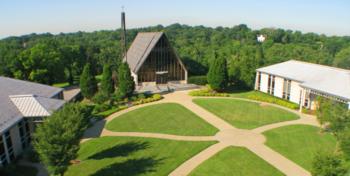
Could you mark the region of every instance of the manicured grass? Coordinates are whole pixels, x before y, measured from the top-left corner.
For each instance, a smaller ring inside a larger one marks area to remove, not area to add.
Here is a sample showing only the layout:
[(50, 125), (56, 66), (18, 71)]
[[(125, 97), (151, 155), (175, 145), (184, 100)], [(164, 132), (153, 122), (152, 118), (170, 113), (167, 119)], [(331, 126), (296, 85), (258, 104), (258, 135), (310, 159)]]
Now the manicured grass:
[(309, 171), (311, 169), (312, 161), (314, 156), (317, 152), (334, 151), (336, 146), (336, 141), (335, 137), (328, 133), (321, 133), (319, 128), (311, 126), (305, 125), (292, 125), (274, 129), (263, 133), (267, 138), (266, 144), (273, 149), (301, 166)]
[(244, 101), (240, 100), (226, 99), (217, 99), (213, 98), (207, 99), (203, 98), (202, 98), (192, 100), (197, 104), (223, 119), (234, 126), (238, 128), (248, 129), (252, 129), (261, 126), (278, 122), (298, 119), (299, 117), (295, 114), (282, 109), (266, 105), (261, 105), (258, 103)]
[(107, 124), (106, 128), (113, 131), (132, 132), (149, 132), (170, 134), (183, 135), (214, 135), (218, 130), (203, 120), (192, 112), (181, 105), (174, 103), (166, 103), (162, 104), (152, 105), (137, 109), (133, 111), (124, 114), (116, 118)]
[(283, 175), (281, 172), (245, 148), (237, 147), (228, 147), (215, 155), (211, 158), (206, 161), (199, 166), (193, 171), (191, 172), (191, 176), (215, 175), (222, 176), (226, 175), (229, 176), (276, 176)]
[(65, 176), (107, 176), (114, 175), (112, 176), (148, 175), (146, 176), (155, 175), (167, 175), (181, 164), (196, 154), (215, 143), (216, 142), (196, 142), (174, 141), (168, 140), (122, 137), (100, 137), (102, 138), (94, 139), (82, 144), (77, 158), (82, 161), (78, 164), (70, 166)]

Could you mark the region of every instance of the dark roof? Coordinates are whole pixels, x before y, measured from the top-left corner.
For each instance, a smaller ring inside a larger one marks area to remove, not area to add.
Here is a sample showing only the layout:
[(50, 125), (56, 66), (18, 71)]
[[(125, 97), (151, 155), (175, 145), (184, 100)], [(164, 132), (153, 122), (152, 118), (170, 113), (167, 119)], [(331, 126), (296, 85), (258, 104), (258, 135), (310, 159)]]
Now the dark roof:
[[(59, 93), (63, 91), (63, 89), (50, 86), (42, 84), (25, 81), (4, 77), (0, 76), (0, 129), (0, 133), (5, 130), (11, 126), (15, 123), (23, 118), (22, 114), (11, 100), (9, 96), (18, 95), (23, 95), (32, 94), (40, 97), (44, 97), (51, 98)], [(56, 105), (49, 104), (48, 107), (56, 107)], [(42, 101), (45, 102), (45, 100)], [(47, 105), (42, 105), (45, 106)]]
[(139, 32), (128, 50), (127, 55), (127, 61), (131, 71), (135, 73), (137, 73), (139, 69), (142, 65), (157, 43), (158, 41), (164, 34), (163, 32)]

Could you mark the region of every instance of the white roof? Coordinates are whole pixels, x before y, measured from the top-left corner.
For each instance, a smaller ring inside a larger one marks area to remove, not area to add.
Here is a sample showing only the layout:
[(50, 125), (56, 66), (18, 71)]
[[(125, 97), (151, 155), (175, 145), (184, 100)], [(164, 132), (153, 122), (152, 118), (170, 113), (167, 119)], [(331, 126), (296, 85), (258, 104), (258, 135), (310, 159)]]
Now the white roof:
[(53, 110), (55, 110), (62, 106), (65, 102), (66, 101), (55, 99), (54, 99), (32, 95), (12, 95), (11, 94), (10, 99), (21, 113), (24, 117), (41, 117), (48, 116), (52, 114)]
[(331, 95), (345, 100), (350, 102), (350, 70), (348, 70), (327, 66), (299, 61), (293, 60), (288, 61), (273, 65), (257, 69), (257, 71), (274, 75), (282, 77), (296, 81), (301, 83), (300, 86)]

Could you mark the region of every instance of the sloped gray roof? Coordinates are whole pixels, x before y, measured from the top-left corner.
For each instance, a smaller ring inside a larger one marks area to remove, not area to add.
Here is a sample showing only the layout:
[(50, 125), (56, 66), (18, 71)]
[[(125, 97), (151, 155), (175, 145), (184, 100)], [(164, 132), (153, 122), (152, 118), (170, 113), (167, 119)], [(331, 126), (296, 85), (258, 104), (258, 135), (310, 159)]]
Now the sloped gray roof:
[(9, 96), (19, 95), (32, 94), (41, 97), (51, 98), (52, 97), (63, 91), (63, 89), (36, 83), (9, 78), (0, 76), (0, 133), (5, 130), (11, 126), (15, 123), (23, 118), (23, 114), (22, 114), (11, 100)]
[[(139, 69), (142, 65), (150, 53), (157, 43), (158, 41), (164, 34), (163, 32), (141, 32), (137, 34), (137, 35), (127, 52), (127, 62), (132, 72), (137, 73)], [(124, 60), (126, 59), (124, 56)]]
[(286, 78), (300, 82), (300, 86), (315, 90), (324, 93), (338, 97), (347, 101), (350, 101), (350, 70), (348, 70), (327, 66), (299, 61), (293, 60), (288, 61), (257, 69), (258, 71)]

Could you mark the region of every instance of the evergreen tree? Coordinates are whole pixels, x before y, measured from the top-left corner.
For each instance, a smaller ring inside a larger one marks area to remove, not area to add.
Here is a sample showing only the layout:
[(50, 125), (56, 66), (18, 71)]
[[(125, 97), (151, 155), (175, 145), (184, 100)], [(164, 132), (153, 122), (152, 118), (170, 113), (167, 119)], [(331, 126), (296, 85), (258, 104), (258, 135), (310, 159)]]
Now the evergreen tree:
[(84, 67), (83, 71), (80, 78), (80, 86), (81, 92), (83, 96), (89, 99), (92, 98), (97, 91), (97, 83), (94, 75), (90, 64), (88, 62)]
[(111, 66), (109, 64), (105, 64), (103, 68), (103, 71), (101, 83), (101, 90), (103, 94), (108, 96), (112, 94), (113, 93), (115, 89), (114, 87), (114, 83), (112, 77), (112, 73)]
[(135, 87), (135, 85), (132, 75), (131, 77), (131, 72), (129, 67), (127, 63), (126, 62), (119, 64), (118, 73), (118, 91), (120, 96), (123, 97), (128, 97), (132, 95), (134, 91)]
[(60, 110), (53, 113), (51, 117), (46, 119), (44, 123), (38, 125), (34, 134), (34, 139), (33, 144), (34, 148), (38, 154), (41, 161), (44, 164), (51, 175), (63, 175), (69, 165), (70, 161), (76, 158), (79, 147), (80, 139), (88, 125), (88, 118), (91, 111), (89, 111), (80, 105), (78, 104), (67, 104)]
[(227, 66), (226, 59), (222, 57), (217, 57), (217, 55), (215, 52), (215, 56), (212, 64), (209, 69), (208, 75), (207, 76), (208, 82), (211, 88), (216, 91), (222, 91), (226, 88), (228, 79), (227, 72)]

